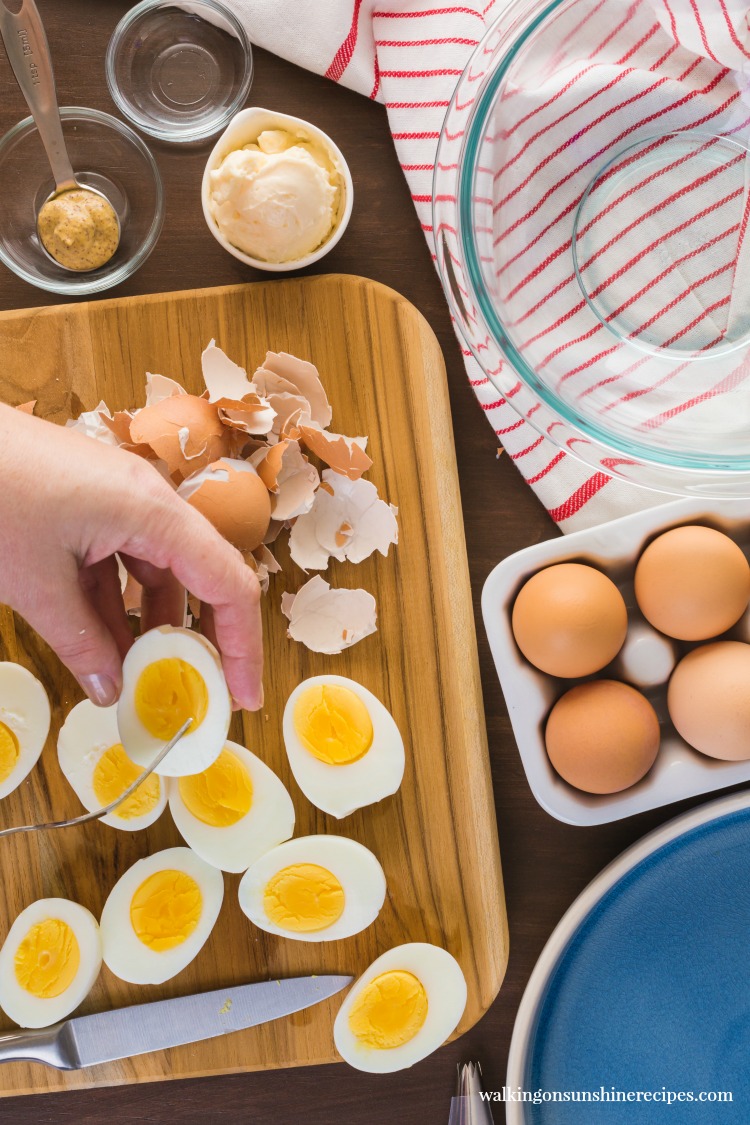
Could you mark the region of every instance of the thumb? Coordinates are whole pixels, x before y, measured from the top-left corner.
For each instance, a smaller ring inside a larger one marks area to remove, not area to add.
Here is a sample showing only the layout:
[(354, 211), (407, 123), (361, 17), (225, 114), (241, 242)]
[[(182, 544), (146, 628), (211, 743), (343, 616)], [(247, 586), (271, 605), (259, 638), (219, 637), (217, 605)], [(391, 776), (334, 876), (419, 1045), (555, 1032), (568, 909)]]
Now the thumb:
[(40, 598), (25, 616), (29, 624), (51, 647), (75, 677), (91, 701), (98, 706), (110, 706), (118, 700), (122, 682), (122, 663), (115, 640), (87, 598), (76, 577), (71, 583), (53, 587), (52, 596)]

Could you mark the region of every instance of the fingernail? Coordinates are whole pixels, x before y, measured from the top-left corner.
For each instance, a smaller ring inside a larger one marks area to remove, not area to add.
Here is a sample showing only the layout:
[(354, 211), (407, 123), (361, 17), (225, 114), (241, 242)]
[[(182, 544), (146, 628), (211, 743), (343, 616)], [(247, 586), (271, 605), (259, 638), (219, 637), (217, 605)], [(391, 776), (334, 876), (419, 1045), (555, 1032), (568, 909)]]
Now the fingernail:
[(259, 692), (258, 707), (259, 709), (263, 707), (264, 703), (264, 689), (263, 684), (261, 684)]
[(113, 681), (106, 675), (92, 674), (78, 677), (81, 686), (91, 701), (101, 707), (109, 706), (115, 703), (117, 699), (117, 689)]

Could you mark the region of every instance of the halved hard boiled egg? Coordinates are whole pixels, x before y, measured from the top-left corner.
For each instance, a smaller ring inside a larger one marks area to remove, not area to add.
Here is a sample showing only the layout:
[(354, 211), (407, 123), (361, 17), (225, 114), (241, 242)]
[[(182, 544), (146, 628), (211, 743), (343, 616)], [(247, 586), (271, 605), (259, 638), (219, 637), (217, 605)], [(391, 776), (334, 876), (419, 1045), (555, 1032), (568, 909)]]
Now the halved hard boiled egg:
[(50, 898), (36, 901), (24, 909), (15, 920), (0, 951), (0, 1006), (10, 1018), (22, 1027), (37, 1028), (54, 1024), (69, 1015), (87, 996), (99, 975), (102, 959), (102, 944), (97, 921), (87, 908), (63, 898)]
[(252, 922), (268, 932), (296, 940), (312, 942), (336, 940), (356, 934), (371, 924), (378, 915), (385, 899), (386, 883), (382, 867), (373, 853), (356, 841), (332, 835), (314, 835), (290, 840), (272, 849), (255, 862), (244, 875), (239, 886), (239, 906)]
[(277, 775), (254, 754), (238, 744), (228, 741), (215, 762), (200, 774), (171, 779), (169, 801), (172, 816), (179, 831), (188, 845), (207, 862), (227, 872), (243, 872), (261, 855), (292, 836), (295, 822), (295, 811), (290, 795)]
[(285, 708), (283, 723), (284, 740), (292, 772), (303, 793), (316, 807), (338, 818), (343, 818), (357, 809), (376, 802), (396, 792), (402, 781), (405, 764), (404, 744), (394, 719), (376, 696), (355, 681), (339, 676), (317, 676), (304, 681), (291, 693)]
[(44, 688), (32, 673), (16, 663), (5, 661), (0, 663), (0, 798), (5, 797), (19, 786), (39, 759), (49, 731), (51, 714), (49, 700)]
[(106, 901), (100, 921), (104, 962), (113, 973), (121, 979), (134, 984), (158, 984), (171, 978), (184, 969), (196, 956), (210, 935), (222, 905), (224, 888), (222, 873), (184, 846), (161, 851), (137, 862), (115, 884)]
[[(92, 811), (105, 807), (120, 796), (144, 770), (128, 757), (121, 743), (117, 723), (117, 707), (99, 708), (85, 699), (70, 711), (60, 730), (58, 738), (58, 754), (61, 770), (85, 808)], [(154, 823), (165, 809), (167, 800), (167, 783), (156, 774), (152, 774), (113, 812), (101, 818), (101, 822), (121, 830), (134, 831), (145, 828)]]
[(142, 634), (127, 653), (123, 665), (123, 686), (117, 709), (117, 720), (121, 741), (129, 757), (140, 766), (147, 766), (188, 719), (193, 719), (192, 725), (157, 769), (162, 776), (180, 776), (197, 773), (208, 768), (218, 757), (225, 743), (231, 717), (231, 703), (218, 652), (206, 638), (186, 628), (162, 626)]
[(393, 948), (375, 960), (354, 984), (344, 1000), (334, 1024), (335, 1045), (343, 1059), (357, 1069), (375, 1073), (393, 1072), (413, 1065), (437, 1049), (458, 1025), (466, 1005), (467, 987), (461, 967), (452, 955), (440, 947), (426, 943), (410, 943)]

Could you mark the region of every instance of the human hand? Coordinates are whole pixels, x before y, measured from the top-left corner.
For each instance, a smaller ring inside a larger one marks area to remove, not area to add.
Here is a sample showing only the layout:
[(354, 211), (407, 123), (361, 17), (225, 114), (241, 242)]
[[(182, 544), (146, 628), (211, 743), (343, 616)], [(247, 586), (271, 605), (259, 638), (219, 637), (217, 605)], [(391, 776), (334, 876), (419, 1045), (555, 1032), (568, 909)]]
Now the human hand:
[(0, 600), (10, 605), (49, 643), (94, 703), (105, 706), (117, 701), (122, 683), (122, 660), (133, 640), (123, 603), (115, 553), (143, 588), (141, 631), (159, 624), (183, 624), (185, 587), (202, 602), (201, 629), (221, 651), (224, 673), (235, 705), (254, 710), (262, 705), (262, 642), (259, 582), (240, 554), (142, 458), (0, 404), (0, 444), (4, 474), (0, 496)]

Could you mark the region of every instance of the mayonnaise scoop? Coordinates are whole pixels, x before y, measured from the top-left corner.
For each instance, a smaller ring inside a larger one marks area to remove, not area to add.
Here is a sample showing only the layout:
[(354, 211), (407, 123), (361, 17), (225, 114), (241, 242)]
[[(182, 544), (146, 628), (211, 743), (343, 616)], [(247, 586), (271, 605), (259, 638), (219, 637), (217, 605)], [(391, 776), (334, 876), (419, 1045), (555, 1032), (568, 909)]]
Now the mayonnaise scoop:
[(337, 222), (341, 190), (341, 176), (323, 145), (283, 129), (269, 129), (260, 133), (256, 141), (230, 152), (210, 175), (209, 208), (222, 236), (243, 253), (260, 260), (276, 263), (295, 261), (313, 252), (329, 237)]

